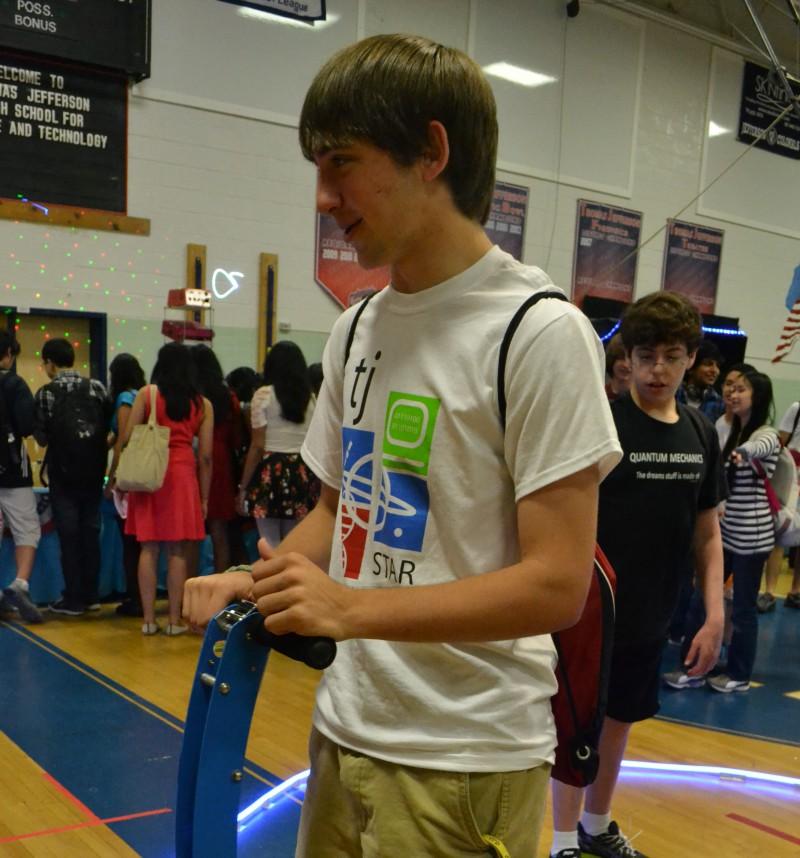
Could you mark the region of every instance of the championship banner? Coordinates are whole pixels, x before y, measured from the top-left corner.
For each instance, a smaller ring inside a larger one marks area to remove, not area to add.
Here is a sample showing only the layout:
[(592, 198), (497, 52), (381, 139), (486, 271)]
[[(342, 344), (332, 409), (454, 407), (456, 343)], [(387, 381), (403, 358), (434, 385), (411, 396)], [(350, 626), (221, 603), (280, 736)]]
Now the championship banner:
[[(750, 144), (788, 107), (790, 97), (780, 80), (766, 68), (750, 62), (745, 62), (737, 140)], [(755, 146), (770, 152), (795, 159), (800, 159), (800, 117), (795, 109), (787, 113)], [(792, 85), (795, 99), (800, 98), (800, 86)]]
[(231, 4), (251, 8), (256, 10), (313, 24), (314, 21), (322, 21), (326, 20), (325, 0), (220, 0)]
[(384, 288), (390, 281), (390, 267), (384, 267), (366, 270), (358, 265), (356, 248), (344, 239), (342, 230), (337, 225), (335, 219), (327, 215), (317, 214), (316, 235), (315, 281), (335, 300), (344, 308), (351, 306), (371, 294)]
[(638, 257), (637, 249), (640, 241), (643, 216), (641, 212), (579, 199), (577, 205), (575, 247), (572, 283), (572, 300), (579, 308), (587, 295), (631, 303), (634, 294)]
[(485, 225), (485, 230), (491, 241), (520, 261), (522, 261), (525, 225), (529, 191), (527, 187), (496, 181), (494, 189), (490, 215)]
[(724, 231), (700, 225), (670, 219), (667, 224), (662, 279), (662, 290), (683, 294), (701, 314), (714, 314)]

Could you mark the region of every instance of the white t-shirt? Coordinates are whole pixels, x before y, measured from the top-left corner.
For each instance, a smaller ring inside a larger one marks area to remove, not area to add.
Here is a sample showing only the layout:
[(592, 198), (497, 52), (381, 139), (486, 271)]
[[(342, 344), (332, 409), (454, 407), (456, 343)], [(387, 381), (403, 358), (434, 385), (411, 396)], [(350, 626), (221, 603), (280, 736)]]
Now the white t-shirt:
[[(779, 431), (791, 435), (800, 406), (800, 402), (796, 401), (791, 405), (782, 418), (778, 427)], [(796, 450), (800, 450), (800, 421), (798, 421), (798, 425), (793, 437), (790, 437), (786, 445), (789, 449)]]
[(727, 421), (725, 415), (723, 414), (716, 420), (715, 425), (719, 440), (720, 450), (724, 449), (730, 435), (732, 423)]
[(302, 424), (292, 422), (283, 417), (280, 404), (271, 385), (259, 388), (254, 394), (251, 403), (251, 425), (254, 430), (266, 427), (265, 450), (269, 452), (284, 453), (299, 453), (313, 416), (315, 401), (313, 395), (306, 409), (305, 419)]
[[(533, 292), (553, 285), (543, 271), (522, 265), (496, 246), (464, 273), (418, 294), (401, 294), (390, 286), (372, 300), (360, 318), (343, 380), (346, 340), (356, 307), (348, 309), (336, 322), (323, 357), (325, 384), (301, 454), (322, 481), (341, 492), (329, 572), (333, 579), (356, 588), (426, 586), (500, 569), (519, 560), (515, 500), (597, 462), (603, 477), (620, 459), (621, 451), (603, 387), (603, 350), (587, 319), (570, 303), (546, 299), (529, 311), (512, 340), (506, 372), (507, 428), (502, 432), (497, 407), (497, 372), (500, 343), (514, 313)], [(406, 765), (453, 771), (512, 771), (552, 762), (555, 740), (550, 699), (556, 689), (554, 648), (549, 635), (495, 642), (458, 644), (401, 643), (372, 640), (346, 640), (319, 686), (313, 724), (335, 742), (374, 757)]]

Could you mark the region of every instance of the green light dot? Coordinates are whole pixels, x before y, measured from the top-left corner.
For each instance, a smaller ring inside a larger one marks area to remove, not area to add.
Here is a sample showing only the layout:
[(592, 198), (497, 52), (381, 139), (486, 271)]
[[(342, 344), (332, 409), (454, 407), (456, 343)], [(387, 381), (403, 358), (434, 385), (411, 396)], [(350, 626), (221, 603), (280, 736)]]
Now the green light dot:
[(41, 326), (40, 324), (40, 330), (44, 331), (45, 329), (46, 331), (46, 327), (43, 323)]
[(120, 347), (122, 346), (122, 342), (121, 341), (117, 341), (116, 345), (118, 346), (116, 347)]
[(36, 351), (35, 354), (36, 357), (39, 357), (40, 356), (40, 352), (38, 351)]
[(44, 249), (49, 249), (49, 246), (46, 242), (43, 246)]
[(91, 342), (92, 342), (90, 338), (87, 338), (86, 342), (87, 344), (91, 344)]
[(84, 310), (85, 312), (85, 307), (80, 305), (79, 310), (83, 312)]
[(109, 270), (112, 272), (114, 272), (116, 271), (116, 267), (115, 266), (111, 266)]
[(107, 289), (103, 291), (106, 296), (110, 295), (110, 290)]
[(66, 255), (67, 257), (71, 257), (72, 256), (71, 252), (67, 252)]

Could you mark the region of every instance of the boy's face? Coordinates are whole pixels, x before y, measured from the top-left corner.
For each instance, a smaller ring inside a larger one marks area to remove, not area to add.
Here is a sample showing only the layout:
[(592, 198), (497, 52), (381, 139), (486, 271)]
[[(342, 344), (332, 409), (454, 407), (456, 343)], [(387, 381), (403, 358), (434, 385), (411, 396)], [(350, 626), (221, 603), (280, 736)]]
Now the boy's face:
[(720, 374), (720, 368), (716, 360), (712, 358), (706, 358), (700, 363), (694, 366), (691, 374), (694, 381), (702, 386), (713, 386)]
[(335, 218), (345, 237), (357, 250), (359, 266), (367, 269), (394, 264), (415, 250), (420, 220), (420, 209), (424, 204), (424, 183), (414, 165), (408, 168), (398, 166), (388, 153), (367, 142), (356, 142), (320, 154), (315, 159), (318, 170), (316, 198), (317, 210)]
[(643, 404), (655, 407), (666, 406), (674, 397), (687, 369), (691, 367), (695, 356), (694, 352), (690, 354), (683, 342), (650, 346), (635, 346), (631, 352), (632, 384), (639, 398)]

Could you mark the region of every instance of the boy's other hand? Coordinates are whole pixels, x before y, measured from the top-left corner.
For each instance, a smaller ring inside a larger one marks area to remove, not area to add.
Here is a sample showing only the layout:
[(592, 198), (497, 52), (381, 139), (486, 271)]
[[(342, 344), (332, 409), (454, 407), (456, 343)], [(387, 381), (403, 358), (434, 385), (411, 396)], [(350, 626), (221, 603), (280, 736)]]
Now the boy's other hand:
[(339, 641), (347, 637), (345, 618), (355, 591), (331, 580), (327, 573), (303, 555), (293, 552), (277, 556), (266, 540), (260, 539), (257, 545), (261, 559), (252, 566), (253, 598), (265, 619), (265, 627), (274, 634), (295, 633), (310, 636), (327, 636)]
[(213, 617), (231, 603), (242, 600), (253, 600), (252, 593), (253, 581), (249, 572), (241, 571), (202, 576), (190, 579), (185, 583), (182, 615), (188, 622), (193, 631), (202, 631)]
[(702, 676), (708, 673), (717, 663), (722, 642), (723, 628), (722, 624), (706, 622), (695, 635), (685, 660), (688, 676)]

